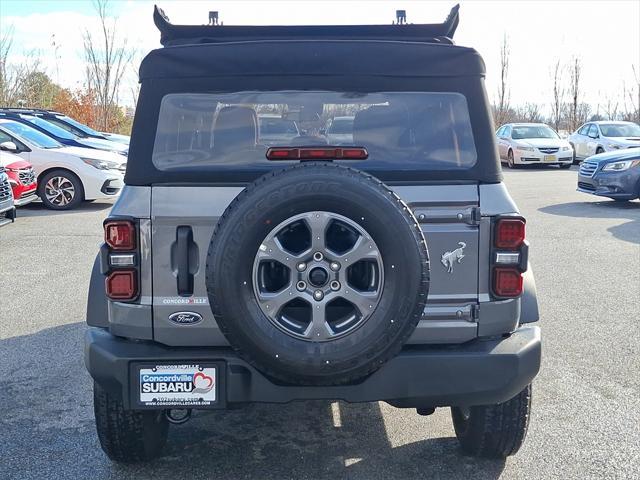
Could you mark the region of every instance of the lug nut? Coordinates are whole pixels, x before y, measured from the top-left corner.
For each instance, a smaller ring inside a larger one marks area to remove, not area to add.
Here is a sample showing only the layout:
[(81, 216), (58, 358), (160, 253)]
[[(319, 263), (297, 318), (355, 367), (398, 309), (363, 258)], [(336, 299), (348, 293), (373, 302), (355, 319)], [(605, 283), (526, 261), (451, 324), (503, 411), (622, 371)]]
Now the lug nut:
[(331, 270), (335, 271), (339, 271), (341, 267), (339, 263), (337, 262), (331, 262), (330, 266)]
[(313, 294), (313, 298), (317, 301), (321, 301), (324, 297), (324, 293), (320, 290), (316, 290)]
[(314, 260), (318, 262), (323, 260), (324, 257), (322, 253), (320, 252), (315, 252), (313, 256)]
[(306, 283), (303, 281), (299, 281), (298, 283), (297, 281), (296, 287), (298, 291), (302, 291), (306, 290)]
[(330, 285), (331, 290), (336, 291), (338, 291), (340, 288), (341, 287), (340, 282), (333, 280)]
[(307, 266), (305, 262), (301, 262), (296, 265), (296, 269), (300, 272), (301, 272), (305, 271)]

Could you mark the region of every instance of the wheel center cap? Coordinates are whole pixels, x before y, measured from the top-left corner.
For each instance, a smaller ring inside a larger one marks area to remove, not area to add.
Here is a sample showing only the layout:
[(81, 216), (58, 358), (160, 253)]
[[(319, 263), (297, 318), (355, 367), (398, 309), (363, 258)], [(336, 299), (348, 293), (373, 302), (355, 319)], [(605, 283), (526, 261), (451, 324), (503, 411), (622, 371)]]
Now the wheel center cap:
[(315, 287), (322, 287), (327, 283), (328, 279), (328, 273), (324, 268), (320, 267), (314, 267), (309, 273), (309, 282)]

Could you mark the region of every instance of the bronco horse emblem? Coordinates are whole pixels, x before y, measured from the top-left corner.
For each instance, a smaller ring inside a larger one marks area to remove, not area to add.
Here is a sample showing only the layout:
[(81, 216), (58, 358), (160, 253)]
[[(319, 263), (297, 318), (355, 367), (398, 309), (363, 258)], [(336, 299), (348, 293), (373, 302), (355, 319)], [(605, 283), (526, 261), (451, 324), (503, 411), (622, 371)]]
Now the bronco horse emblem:
[(448, 273), (452, 273), (453, 271), (454, 262), (460, 263), (465, 256), (463, 251), (466, 246), (466, 242), (458, 242), (459, 248), (452, 251), (448, 251), (442, 254), (441, 262), (446, 269)]

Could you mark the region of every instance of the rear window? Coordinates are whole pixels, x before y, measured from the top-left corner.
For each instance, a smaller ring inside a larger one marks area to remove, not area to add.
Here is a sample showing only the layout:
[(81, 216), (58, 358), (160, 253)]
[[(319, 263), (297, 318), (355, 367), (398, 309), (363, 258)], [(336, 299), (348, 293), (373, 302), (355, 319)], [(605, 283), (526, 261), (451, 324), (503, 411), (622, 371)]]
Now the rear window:
[[(257, 92), (248, 91), (233, 93), (185, 93), (164, 95), (161, 103), (152, 158), (158, 170), (264, 168), (282, 166), (283, 162), (268, 162), (265, 157), (266, 149), (272, 145), (289, 146), (349, 145), (366, 147), (370, 157), (358, 167), (367, 170), (436, 170), (467, 169), (474, 165), (477, 158), (466, 99), (459, 93), (404, 92), (359, 93), (353, 92), (297, 91)], [(340, 126), (340, 136), (336, 137), (323, 127), (329, 124)]]

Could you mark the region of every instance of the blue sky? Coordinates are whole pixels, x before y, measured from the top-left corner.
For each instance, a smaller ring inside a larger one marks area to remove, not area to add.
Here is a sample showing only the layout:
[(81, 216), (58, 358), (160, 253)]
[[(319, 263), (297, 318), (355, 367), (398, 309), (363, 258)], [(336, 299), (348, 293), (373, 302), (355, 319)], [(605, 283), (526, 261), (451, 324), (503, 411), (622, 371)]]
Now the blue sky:
[[(460, 24), (456, 37), (456, 43), (477, 48), (487, 63), (487, 89), (490, 97), (495, 96), (499, 71), (499, 48), (504, 34), (508, 35), (511, 52), (511, 95), (514, 103), (548, 103), (550, 99), (550, 68), (557, 59), (567, 63), (573, 56), (579, 56), (583, 63), (585, 92), (590, 103), (595, 104), (611, 96), (621, 96), (623, 85), (629, 85), (633, 80), (632, 64), (640, 76), (640, 0), (581, 1), (461, 0)], [(438, 1), (416, 0), (232, 0), (113, 0), (110, 12), (117, 17), (120, 30), (135, 50), (137, 62), (149, 50), (159, 47), (159, 35), (152, 22), (152, 5), (157, 2), (175, 23), (206, 23), (208, 10), (218, 9), (225, 24), (264, 24), (391, 23), (396, 9), (406, 8), (409, 22), (420, 23), (441, 22), (457, 0)], [(36, 52), (41, 64), (55, 80), (67, 87), (80, 86), (84, 78), (84, 65), (82, 55), (82, 36), (84, 31), (98, 29), (91, 0), (0, 0), (0, 30), (13, 29), (14, 47), (10, 61), (24, 61), (29, 52)], [(126, 92), (135, 81), (135, 69), (131, 68), (123, 94), (123, 102), (127, 103)]]

